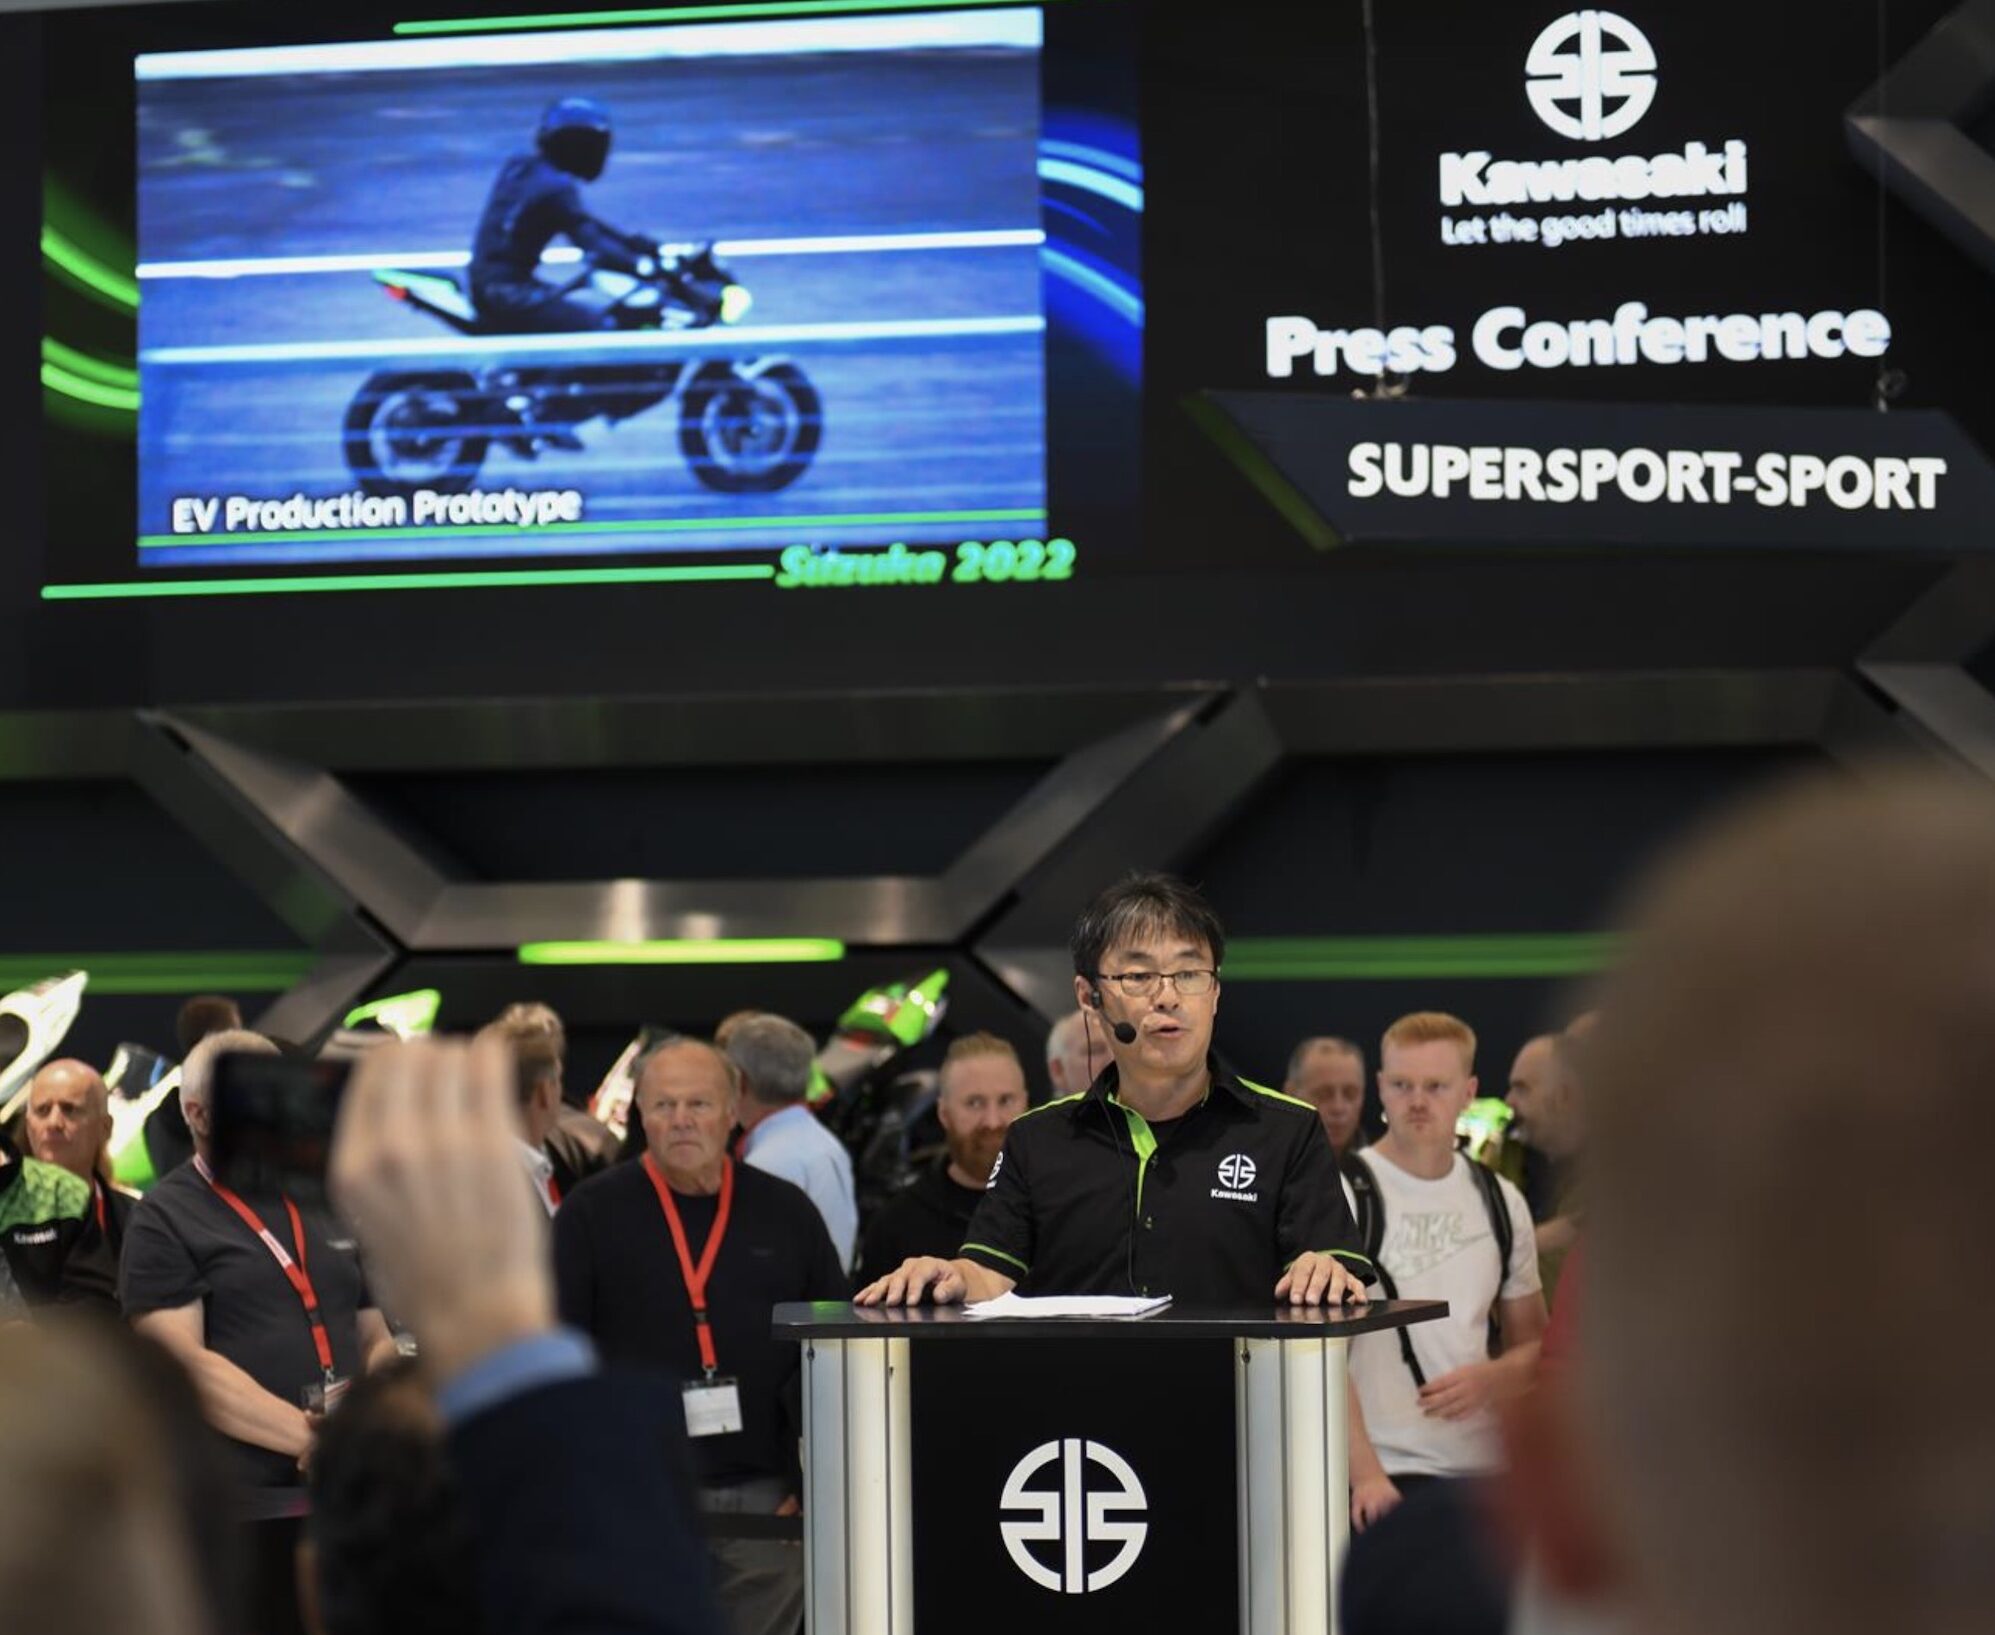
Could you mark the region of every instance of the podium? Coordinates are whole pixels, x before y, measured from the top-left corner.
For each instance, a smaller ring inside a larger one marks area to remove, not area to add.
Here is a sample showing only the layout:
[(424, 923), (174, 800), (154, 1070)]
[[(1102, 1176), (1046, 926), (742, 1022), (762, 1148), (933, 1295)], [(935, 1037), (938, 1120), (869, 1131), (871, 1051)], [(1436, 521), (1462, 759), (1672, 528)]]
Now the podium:
[(1335, 1587), (1348, 1532), (1345, 1360), (1350, 1339), (1441, 1317), (1445, 1302), (1400, 1300), (1353, 1307), (1173, 1308), (1136, 1320), (970, 1318), (956, 1307), (858, 1308), (845, 1303), (778, 1304), (774, 1333), (802, 1345), (807, 1635), (1044, 1635), (1141, 1627), (1264, 1635), (1335, 1635)]

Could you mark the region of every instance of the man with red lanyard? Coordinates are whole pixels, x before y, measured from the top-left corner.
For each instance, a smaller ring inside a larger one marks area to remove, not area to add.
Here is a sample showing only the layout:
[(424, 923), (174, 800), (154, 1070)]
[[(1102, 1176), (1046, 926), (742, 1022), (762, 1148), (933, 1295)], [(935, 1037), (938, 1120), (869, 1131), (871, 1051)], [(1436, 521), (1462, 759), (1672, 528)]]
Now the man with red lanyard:
[[(592, 1337), (605, 1360), (659, 1367), (678, 1376), (700, 1501), (709, 1512), (795, 1514), (799, 1489), (800, 1363), (796, 1347), (770, 1337), (771, 1307), (783, 1301), (843, 1299), (850, 1288), (818, 1210), (801, 1188), (730, 1158), (727, 1141), (736, 1117), (739, 1083), (732, 1061), (704, 1040), (673, 1037), (653, 1049), (639, 1068), (633, 1106), (647, 1149), (641, 1162), (623, 1164), (584, 1183), (565, 1198), (553, 1223), (560, 1316)], [(800, 1544), (784, 1540), (715, 1538), (711, 1544), (717, 1589), (736, 1635), (795, 1635), (803, 1611), (803, 1562)]]
[(136, 1206), (126, 1236), (119, 1277), (120, 1303), (135, 1329), (160, 1343), (187, 1367), (199, 1390), (210, 1425), (234, 1442), (243, 1479), (260, 1486), (297, 1486), (320, 1416), (370, 1358), (392, 1355), (393, 1342), (381, 1313), (372, 1305), (351, 1238), (328, 1213), (277, 1195), (240, 1196), (212, 1175), (212, 1081), (215, 1058), (228, 1051), (275, 1053), (275, 1045), (253, 1033), (231, 1030), (202, 1039), (184, 1063), (180, 1098), (195, 1147), (193, 1159), (169, 1172)]
[(60, 1059), (41, 1066), (30, 1083), (23, 1128), (28, 1149), (35, 1158), (68, 1170), (91, 1186), (91, 1213), (114, 1266), (137, 1198), (108, 1182), (107, 1148), (112, 1131), (107, 1087), (96, 1069), (75, 1059)]

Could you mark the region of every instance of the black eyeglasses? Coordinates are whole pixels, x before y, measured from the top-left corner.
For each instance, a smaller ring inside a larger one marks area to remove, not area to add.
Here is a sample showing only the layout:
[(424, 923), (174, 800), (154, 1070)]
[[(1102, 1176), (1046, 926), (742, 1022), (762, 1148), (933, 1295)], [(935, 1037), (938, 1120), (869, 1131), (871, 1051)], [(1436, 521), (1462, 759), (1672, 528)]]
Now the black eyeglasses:
[(1163, 982), (1169, 981), (1181, 997), (1199, 997), (1211, 992), (1217, 984), (1218, 972), (1214, 969), (1191, 969), (1171, 972), (1131, 971), (1116, 973), (1098, 973), (1098, 980), (1113, 983), (1123, 995), (1134, 998), (1147, 998), (1156, 994)]

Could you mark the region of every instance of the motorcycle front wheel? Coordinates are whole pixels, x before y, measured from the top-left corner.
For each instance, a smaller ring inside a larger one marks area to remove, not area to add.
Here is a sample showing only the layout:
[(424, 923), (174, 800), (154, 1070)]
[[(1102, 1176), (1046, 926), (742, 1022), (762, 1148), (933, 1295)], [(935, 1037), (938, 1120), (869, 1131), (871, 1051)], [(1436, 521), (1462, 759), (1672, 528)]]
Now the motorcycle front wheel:
[(776, 363), (747, 376), (728, 365), (703, 371), (682, 396), (679, 435), (682, 452), (697, 479), (707, 487), (723, 493), (768, 493), (788, 486), (808, 468), (822, 438), (822, 402), (808, 378), (794, 364)]
[(363, 491), (376, 496), (412, 496), (416, 491), (463, 492), (474, 483), (489, 447), (489, 431), (478, 415), (476, 381), (467, 373), (448, 371), (421, 373), (382, 371), (370, 376), (350, 402), (343, 425), (345, 459)]

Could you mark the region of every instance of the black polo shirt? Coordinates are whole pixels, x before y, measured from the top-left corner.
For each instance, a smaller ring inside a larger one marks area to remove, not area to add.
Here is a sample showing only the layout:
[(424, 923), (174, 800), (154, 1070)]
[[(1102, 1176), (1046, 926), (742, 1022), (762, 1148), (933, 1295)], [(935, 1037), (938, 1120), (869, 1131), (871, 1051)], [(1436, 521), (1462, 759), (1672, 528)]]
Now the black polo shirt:
[[(211, 1188), (190, 1160), (164, 1176), (136, 1205), (125, 1233), (118, 1269), (120, 1302), (128, 1319), (197, 1302), (203, 1306), (204, 1345), (242, 1368), (260, 1387), (289, 1404), (303, 1406), (301, 1392), (323, 1380), (310, 1324), (297, 1293), (268, 1248)], [(357, 1314), (372, 1307), (352, 1236), (328, 1212), (300, 1205), (305, 1240), (301, 1257), (281, 1197), (252, 1194), (243, 1199), (284, 1247), (304, 1263), (317, 1296), (338, 1373), (355, 1379), (362, 1368)], [(280, 1453), (233, 1441), (242, 1477), (258, 1485), (292, 1486), (302, 1481), (294, 1459)]]
[(950, 1177), (947, 1157), (937, 1160), (910, 1186), (885, 1203), (864, 1232), (854, 1280), (862, 1285), (897, 1268), (907, 1259), (917, 1257), (954, 1258), (967, 1234), (967, 1228), (985, 1189), (965, 1187)]
[[(801, 1427), (800, 1349), (771, 1335), (772, 1306), (780, 1302), (849, 1299), (850, 1285), (817, 1208), (801, 1188), (737, 1162), (730, 1223), (709, 1275), (707, 1298), (719, 1374), (738, 1381), (744, 1430), (689, 1441), (696, 1479), (721, 1486), (763, 1476), (795, 1480)], [(640, 1162), (626, 1162), (587, 1180), (564, 1200), (554, 1219), (554, 1256), (562, 1321), (591, 1335), (606, 1360), (658, 1368), (678, 1380), (697, 1379), (702, 1373), (692, 1309), (670, 1231), (654, 1187)], [(698, 1262), (717, 1213), (718, 1198), (675, 1193), (690, 1253)]]
[(1211, 1083), (1205, 1100), (1160, 1132), (1115, 1098), (1118, 1070), (1111, 1064), (1085, 1094), (1050, 1103), (1016, 1120), (961, 1248), (962, 1257), (1017, 1281), (1020, 1294), (1167, 1294), (1186, 1304), (1266, 1303), (1285, 1268), (1306, 1251), (1330, 1252), (1367, 1281), (1372, 1276), (1344, 1199), (1331, 1147), (1313, 1106), (1210, 1068)]

